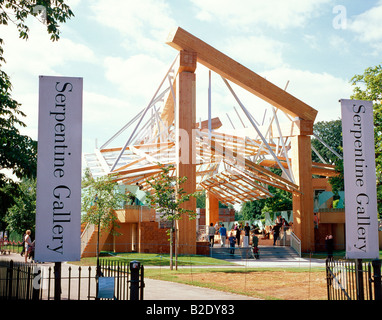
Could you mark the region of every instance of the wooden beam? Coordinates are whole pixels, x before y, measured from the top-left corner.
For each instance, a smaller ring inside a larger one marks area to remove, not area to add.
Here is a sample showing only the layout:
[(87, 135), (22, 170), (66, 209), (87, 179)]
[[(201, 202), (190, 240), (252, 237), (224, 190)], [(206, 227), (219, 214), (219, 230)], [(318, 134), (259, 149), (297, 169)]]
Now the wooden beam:
[[(176, 167), (176, 173), (178, 178), (186, 176), (187, 180), (181, 186), (187, 194), (196, 192), (196, 156), (194, 139), (193, 134), (193, 127), (196, 122), (196, 76), (194, 72), (196, 67), (196, 57), (194, 53), (188, 52), (181, 52), (180, 57), (180, 63), (176, 86), (177, 91), (176, 95), (175, 128), (176, 143), (175, 147), (176, 151), (175, 159)], [(179, 254), (196, 254), (196, 224), (195, 220), (191, 220), (187, 217), (183, 217), (181, 220), (177, 220), (178, 234), (177, 249)], [(183, 203), (182, 208), (196, 212), (196, 200), (192, 196), (189, 201)]]
[(207, 229), (209, 226), (212, 222), (214, 226), (219, 220), (219, 200), (218, 198), (214, 196), (214, 194), (208, 191), (206, 191), (206, 201), (205, 205), (206, 211), (205, 216)]
[(292, 137), (292, 166), (293, 174), (297, 184), (298, 184), (300, 193), (293, 192), (293, 206), (294, 232), (301, 241), (301, 248), (302, 252), (309, 252), (314, 251), (315, 244), (314, 239), (313, 211), (314, 207), (313, 202), (312, 167), (311, 154), (311, 143), (310, 136), (299, 135), (299, 136)]
[(179, 27), (169, 34), (166, 44), (180, 51), (184, 50), (197, 53), (197, 61), (216, 73), (238, 85), (292, 116), (307, 120), (315, 120), (318, 111), (311, 107), (282, 89), (273, 84), (216, 49)]

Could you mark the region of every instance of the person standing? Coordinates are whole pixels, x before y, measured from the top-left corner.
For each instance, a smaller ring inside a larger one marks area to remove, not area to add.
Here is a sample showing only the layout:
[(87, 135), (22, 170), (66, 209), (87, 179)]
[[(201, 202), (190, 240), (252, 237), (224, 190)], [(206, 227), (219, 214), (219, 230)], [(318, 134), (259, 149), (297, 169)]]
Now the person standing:
[(277, 240), (279, 237), (281, 225), (280, 223), (276, 222), (275, 226), (273, 228), (273, 245), (275, 245)]
[(213, 225), (213, 223), (210, 223), (209, 229), (208, 232), (209, 237), (210, 247), (213, 247), (214, 245), (215, 228)]
[(249, 239), (250, 227), (248, 223), (248, 221), (244, 227), (244, 238), (243, 245), (244, 247), (248, 247), (249, 245)]
[(236, 225), (236, 240), (238, 247), (240, 246), (241, 230), (239, 225)]
[(325, 244), (327, 252), (327, 259), (331, 261), (332, 259), (333, 261), (333, 255), (334, 243), (333, 236), (330, 234), (325, 237)]
[(28, 256), (31, 249), (32, 243), (30, 235), (31, 235), (31, 231), (29, 230), (27, 230), (24, 238), (24, 242), (25, 250), (24, 255), (25, 259), (25, 263), (27, 263)]
[(221, 247), (224, 247), (225, 245), (227, 232), (225, 226), (224, 228), (224, 224), (222, 224), (220, 230), (219, 228), (219, 232), (221, 237)]
[(254, 229), (252, 232), (253, 236), (252, 237), (252, 244), (254, 256), (257, 259), (259, 259), (258, 247), (258, 243), (259, 241), (257, 236), (256, 235)]
[(229, 239), (230, 247), (230, 254), (234, 254), (235, 250), (236, 237), (234, 235), (234, 230), (231, 230)]

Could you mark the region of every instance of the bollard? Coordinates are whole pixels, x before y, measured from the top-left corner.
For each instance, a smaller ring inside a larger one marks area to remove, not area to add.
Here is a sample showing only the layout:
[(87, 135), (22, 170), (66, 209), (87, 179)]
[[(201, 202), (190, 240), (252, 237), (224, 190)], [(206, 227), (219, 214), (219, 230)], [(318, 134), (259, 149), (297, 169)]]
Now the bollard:
[(55, 278), (54, 281), (55, 286), (54, 287), (54, 300), (56, 301), (60, 301), (61, 299), (61, 262), (55, 262), (54, 269), (54, 274)]
[(139, 279), (140, 263), (139, 261), (131, 261), (130, 264), (130, 272), (131, 276), (130, 285), (130, 300), (139, 300), (139, 289), (140, 283)]
[(373, 260), (372, 262), (374, 273), (374, 299), (377, 300), (382, 300), (382, 293), (381, 274), (381, 260)]
[(364, 291), (363, 272), (362, 259), (356, 259), (356, 284), (357, 300), (364, 300)]

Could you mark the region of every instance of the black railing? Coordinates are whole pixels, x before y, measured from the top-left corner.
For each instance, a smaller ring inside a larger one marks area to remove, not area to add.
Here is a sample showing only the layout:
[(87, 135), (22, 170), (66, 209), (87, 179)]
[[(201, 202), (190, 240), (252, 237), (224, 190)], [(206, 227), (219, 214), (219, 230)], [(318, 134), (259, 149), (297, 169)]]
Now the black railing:
[(0, 299), (13, 300), (98, 300), (106, 299), (127, 300), (143, 300), (144, 296), (144, 267), (134, 260), (132, 263), (106, 260), (100, 260), (100, 277), (96, 277), (96, 267), (85, 267), (62, 264), (60, 272), (57, 272), (57, 266), (50, 264), (42, 264), (20, 263), (9, 260), (0, 261)]
[(375, 260), (371, 262), (364, 262), (360, 259), (356, 260), (326, 260), (327, 292), (328, 300), (382, 300), (381, 269), (381, 260)]

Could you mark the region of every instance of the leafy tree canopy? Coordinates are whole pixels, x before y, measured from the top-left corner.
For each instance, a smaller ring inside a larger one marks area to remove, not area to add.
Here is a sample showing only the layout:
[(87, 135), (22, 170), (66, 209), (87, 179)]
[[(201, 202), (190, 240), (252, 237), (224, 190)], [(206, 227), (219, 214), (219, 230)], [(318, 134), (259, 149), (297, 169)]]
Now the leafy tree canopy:
[(18, 234), (24, 234), (26, 230), (30, 229), (34, 234), (35, 227), (36, 205), (36, 180), (24, 178), (18, 185), (19, 191), (19, 195), (14, 199), (15, 203), (12, 207), (9, 208), (6, 215), (4, 219), (8, 225), (7, 229), (11, 232), (14, 232)]
[[(319, 154), (325, 162), (332, 164), (337, 164), (341, 159), (327, 147), (328, 146), (337, 153), (337, 154), (342, 155), (342, 125), (341, 120), (333, 120), (331, 121), (321, 121), (314, 124), (313, 129), (315, 134), (327, 145), (326, 146), (321, 142), (316, 138), (312, 137), (312, 146)], [(319, 156), (312, 150), (312, 161), (317, 162), (322, 162)]]
[[(20, 134), (19, 129), (26, 126), (21, 119), (26, 116), (21, 109), (21, 105), (12, 97), (12, 86), (11, 79), (2, 68), (6, 61), (4, 57), (4, 41), (0, 36), (0, 169), (8, 169), (20, 179), (27, 177), (32, 179), (36, 177), (37, 161), (37, 142), (27, 136)], [(47, 0), (21, 1), (17, 0), (0, 0), (0, 25), (15, 25), (19, 33), (19, 37), (23, 39), (28, 39), (29, 31), (26, 21), (29, 16), (39, 18), (46, 26), (47, 31), (52, 41), (58, 40), (60, 35), (59, 24), (65, 22), (74, 15), (68, 5), (62, 0), (57, 0), (53, 1)], [(6, 226), (2, 219), (7, 211), (13, 204), (17, 205), (19, 188), (2, 172), (0, 176), (0, 216), (1, 222), (0, 226), (3, 230)]]

